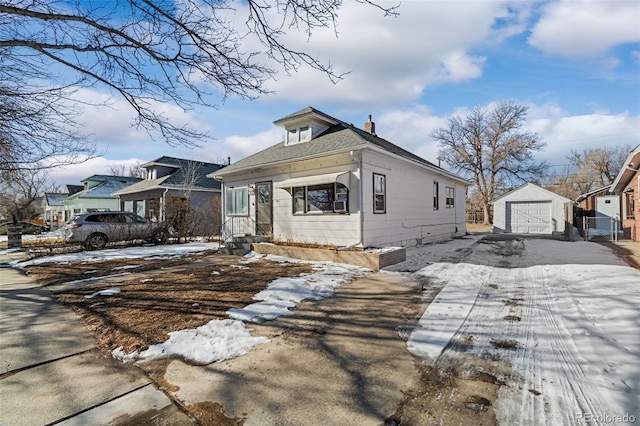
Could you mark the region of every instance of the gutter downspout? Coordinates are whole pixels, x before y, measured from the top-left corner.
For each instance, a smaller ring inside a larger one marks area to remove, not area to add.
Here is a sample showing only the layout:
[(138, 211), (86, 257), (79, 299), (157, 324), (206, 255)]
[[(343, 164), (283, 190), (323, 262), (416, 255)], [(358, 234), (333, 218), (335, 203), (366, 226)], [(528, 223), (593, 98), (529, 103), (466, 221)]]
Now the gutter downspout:
[(359, 200), (360, 208), (359, 212), (360, 218), (360, 237), (358, 242), (354, 244), (336, 249), (336, 251), (343, 251), (348, 250), (359, 245), (363, 245), (364, 231), (364, 223), (363, 200), (364, 196), (363, 191), (363, 175), (362, 162), (360, 159), (354, 158), (354, 153), (352, 150), (349, 155), (357, 162), (359, 170), (360, 185), (359, 188)]

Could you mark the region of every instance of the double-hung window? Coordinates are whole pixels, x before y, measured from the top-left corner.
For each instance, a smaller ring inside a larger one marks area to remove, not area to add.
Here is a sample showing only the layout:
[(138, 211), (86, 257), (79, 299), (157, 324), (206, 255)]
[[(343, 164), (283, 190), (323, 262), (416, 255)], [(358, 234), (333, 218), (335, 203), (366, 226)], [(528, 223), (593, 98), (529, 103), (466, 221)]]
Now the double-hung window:
[(384, 175), (373, 173), (373, 185), (374, 207), (374, 213), (386, 213), (386, 176)]
[(339, 183), (325, 184), (292, 188), (293, 210), (293, 214), (312, 213), (325, 213), (344, 212), (348, 211), (348, 189), (343, 185)]
[(247, 187), (240, 187), (236, 188), (228, 188), (226, 191), (226, 211), (227, 215), (248, 215), (248, 192)]
[(447, 208), (454, 208), (454, 188), (450, 187), (445, 187), (446, 205)]
[[(624, 193), (624, 210), (626, 219), (635, 219), (635, 205), (634, 194), (633, 190)], [(640, 187), (638, 189), (640, 192)]]
[(438, 211), (439, 207), (439, 182), (435, 181), (433, 183), (433, 209)]

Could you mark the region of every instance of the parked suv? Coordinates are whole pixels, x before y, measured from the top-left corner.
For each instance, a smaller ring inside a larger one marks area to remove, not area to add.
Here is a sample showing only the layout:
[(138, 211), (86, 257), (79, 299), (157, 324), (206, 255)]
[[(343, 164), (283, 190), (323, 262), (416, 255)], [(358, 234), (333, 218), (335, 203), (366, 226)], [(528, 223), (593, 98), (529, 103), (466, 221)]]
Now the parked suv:
[(160, 223), (150, 221), (130, 212), (110, 211), (106, 212), (83, 213), (78, 215), (65, 226), (65, 243), (80, 243), (89, 249), (101, 249), (109, 242), (136, 240), (162, 240), (162, 227)]

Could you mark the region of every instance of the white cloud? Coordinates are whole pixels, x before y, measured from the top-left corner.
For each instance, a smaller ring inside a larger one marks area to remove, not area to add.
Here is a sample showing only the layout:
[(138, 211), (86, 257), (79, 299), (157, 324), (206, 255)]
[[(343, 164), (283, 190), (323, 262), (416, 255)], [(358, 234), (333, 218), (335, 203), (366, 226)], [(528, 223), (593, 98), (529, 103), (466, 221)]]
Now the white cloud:
[(261, 132), (257, 134), (248, 136), (230, 136), (225, 138), (223, 142), (226, 148), (226, 152), (232, 157), (232, 161), (241, 159), (278, 143), (283, 140), (284, 130), (273, 125), (269, 130)]
[(547, 144), (547, 148), (537, 156), (542, 160), (546, 160), (552, 164), (567, 164), (566, 157), (572, 149), (578, 150), (629, 145), (633, 147), (637, 145), (640, 134), (640, 116), (632, 116), (625, 112), (618, 114), (611, 114), (605, 111), (596, 111), (590, 114), (576, 115), (572, 116), (568, 115), (556, 104), (548, 104), (540, 106), (530, 105), (529, 118), (526, 124), (526, 129), (536, 132)]
[(88, 160), (82, 163), (54, 168), (50, 170), (50, 178), (62, 188), (67, 184), (80, 185), (82, 180), (94, 175), (99, 174), (109, 175), (111, 167), (123, 165), (127, 167), (147, 161), (136, 158), (132, 158), (119, 160), (108, 159), (103, 157), (97, 157)]
[[(546, 160), (551, 164), (567, 164), (566, 157), (572, 149), (595, 148), (607, 146), (637, 145), (640, 134), (640, 116), (632, 116), (627, 113), (613, 114), (603, 111), (595, 111), (590, 114), (569, 116), (558, 104), (549, 103), (544, 105), (527, 104), (528, 112), (525, 129), (537, 133), (547, 144), (546, 148), (536, 156), (541, 160)], [(455, 109), (450, 115), (444, 116), (433, 115), (432, 109), (425, 105), (415, 105), (409, 108), (388, 111), (375, 120), (378, 135), (428, 160), (437, 164), (438, 144), (429, 137), (434, 128), (445, 127), (450, 116), (466, 116), (470, 111), (465, 107)], [(481, 106), (490, 110), (494, 104)]]
[(425, 105), (415, 105), (409, 108), (390, 111), (382, 114), (376, 121), (376, 131), (378, 135), (403, 148), (427, 160), (437, 164), (438, 150), (438, 143), (432, 140), (430, 137), (431, 132), (435, 129), (446, 125), (446, 118), (442, 117), (433, 116), (431, 108)]
[[(107, 154), (113, 149), (124, 147), (130, 151), (137, 145), (142, 152), (157, 144), (164, 144), (164, 148), (170, 146), (160, 138), (158, 133), (154, 133), (155, 142), (145, 129), (133, 126), (135, 115), (133, 108), (121, 99), (114, 98), (101, 91), (89, 89), (79, 89), (75, 94), (74, 99), (83, 104), (82, 111), (78, 118), (78, 122), (82, 123), (84, 133), (89, 135), (97, 142), (99, 150), (107, 150)], [(177, 127), (187, 126), (193, 129), (204, 133), (210, 131), (210, 126), (198, 120), (195, 115), (169, 103), (150, 102), (151, 107), (157, 112)]]
[[(321, 73), (304, 66), (290, 76), (279, 73), (276, 79), (267, 83), (268, 89), (275, 91), (280, 99), (297, 100), (303, 98), (305, 104), (328, 102), (390, 106), (418, 99), (426, 87), (444, 81), (461, 82), (481, 77), (484, 58), (470, 53), (475, 47), (496, 43), (525, 30), (524, 22), (530, 7), (529, 3), (500, 1), (480, 2), (434, 2), (412, 1), (402, 3), (399, 17), (385, 17), (377, 8), (356, 2), (344, 2), (340, 10), (337, 28), (316, 29), (310, 39), (299, 33), (291, 31), (282, 41), (295, 50), (308, 52), (324, 63), (332, 64), (337, 74), (349, 72), (336, 86)], [(241, 8), (233, 17), (239, 27), (244, 15)], [(257, 43), (246, 48), (260, 49)]]
[(457, 82), (480, 77), (482, 74), (482, 66), (487, 59), (483, 57), (473, 57), (461, 51), (455, 51), (447, 55), (443, 58), (440, 73), (440, 80), (447, 81)]
[(542, 9), (542, 16), (533, 29), (528, 41), (533, 46), (547, 53), (557, 54), (570, 58), (585, 58), (601, 56), (613, 47), (620, 44), (640, 41), (640, 27), (638, 19), (640, 15), (640, 2), (635, 0), (587, 1), (564, 0), (560, 2), (551, 2)]

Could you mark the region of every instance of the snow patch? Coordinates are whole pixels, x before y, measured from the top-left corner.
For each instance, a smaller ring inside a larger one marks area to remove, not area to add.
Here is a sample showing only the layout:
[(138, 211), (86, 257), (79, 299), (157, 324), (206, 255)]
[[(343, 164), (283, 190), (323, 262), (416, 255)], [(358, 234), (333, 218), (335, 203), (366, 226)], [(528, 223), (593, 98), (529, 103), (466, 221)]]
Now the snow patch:
[(114, 357), (125, 361), (176, 356), (198, 365), (204, 365), (229, 359), (246, 354), (254, 347), (270, 341), (267, 337), (252, 337), (249, 331), (241, 321), (226, 319), (228, 320), (213, 320), (206, 324), (195, 329), (188, 329), (169, 333), (169, 338), (166, 342), (151, 346), (147, 349), (139, 353), (125, 354), (121, 347), (111, 352)]
[(90, 299), (88, 298), (93, 298), (99, 296), (109, 296), (118, 294), (122, 291), (118, 288), (111, 288), (103, 290), (102, 290), (95, 292), (90, 295), (85, 295), (84, 297)]

